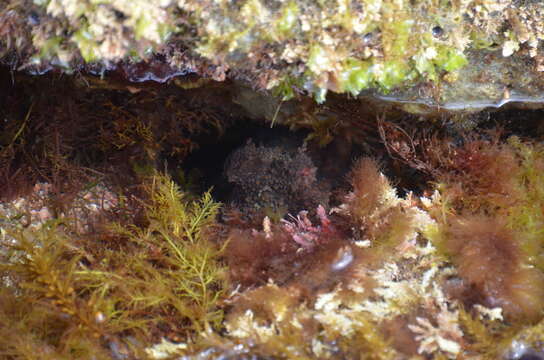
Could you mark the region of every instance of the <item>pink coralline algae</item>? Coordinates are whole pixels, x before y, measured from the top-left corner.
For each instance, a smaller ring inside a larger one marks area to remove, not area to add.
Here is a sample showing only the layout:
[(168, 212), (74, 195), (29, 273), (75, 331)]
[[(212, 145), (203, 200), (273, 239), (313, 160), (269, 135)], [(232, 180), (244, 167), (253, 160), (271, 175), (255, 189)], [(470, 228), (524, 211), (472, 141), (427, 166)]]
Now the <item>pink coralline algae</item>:
[(305, 249), (310, 250), (316, 245), (320, 244), (320, 242), (324, 234), (332, 233), (336, 231), (327, 215), (323, 206), (319, 205), (317, 209), (317, 214), (320, 220), (320, 225), (313, 225), (311, 221), (308, 217), (308, 211), (300, 211), (297, 217), (290, 215), (292, 220), (290, 221), (282, 219), (283, 227), (291, 236), (293, 240)]

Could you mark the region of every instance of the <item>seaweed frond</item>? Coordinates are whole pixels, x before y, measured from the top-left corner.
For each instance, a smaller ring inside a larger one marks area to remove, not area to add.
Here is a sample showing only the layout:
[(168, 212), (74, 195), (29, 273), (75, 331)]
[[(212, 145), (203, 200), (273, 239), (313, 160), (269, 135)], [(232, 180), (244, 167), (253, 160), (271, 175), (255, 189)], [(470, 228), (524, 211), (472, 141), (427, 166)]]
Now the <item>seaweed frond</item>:
[(391, 185), (389, 181), (380, 171), (376, 162), (369, 158), (363, 158), (357, 162), (352, 171), (351, 178), (351, 184), (353, 188), (353, 195), (350, 195), (348, 201), (350, 212), (355, 221), (364, 221), (378, 210), (386, 210), (391, 207), (396, 205), (399, 201), (396, 195), (396, 191)]
[(346, 197), (345, 203), (335, 210), (348, 217), (351, 223), (358, 226), (354, 229), (356, 238), (372, 242), (372, 246), (385, 254), (396, 248), (396, 253), (409, 249), (413, 249), (418, 233), (428, 226), (433, 221), (426, 212), (417, 207), (417, 203), (410, 193), (404, 198), (398, 197), (395, 189), (385, 175), (381, 173), (376, 162), (369, 158), (363, 158), (357, 162), (352, 171), (351, 176), (352, 191)]
[(428, 234), (440, 251), (448, 255), (457, 267), (459, 274), (476, 292), (472, 291), (468, 302), (480, 301), (489, 306), (503, 308), (508, 319), (522, 319), (536, 321), (543, 316), (544, 277), (543, 271), (544, 246), (542, 234), (544, 199), (544, 178), (541, 174), (544, 167), (544, 152), (541, 145), (527, 143), (514, 136), (506, 142), (501, 142), (497, 135), (490, 140), (470, 139), (454, 151), (449, 150), (442, 160), (442, 172), (439, 189), (444, 209), (435, 208), (430, 210), (437, 220), (434, 233)]
[[(167, 176), (155, 175), (147, 186), (150, 199), (146, 213), (149, 224), (145, 229), (134, 229), (130, 235), (131, 240), (142, 246), (153, 249), (153, 254), (160, 254), (159, 259), (164, 267), (161, 272), (153, 271), (149, 274), (160, 280), (167, 276), (167, 286), (172, 286), (168, 301), (176, 301), (176, 310), (191, 321), (197, 330), (202, 330), (210, 325), (218, 326), (222, 319), (222, 312), (216, 308), (218, 300), (226, 287), (223, 265), (218, 260), (226, 245), (219, 247), (202, 233), (213, 227), (220, 204), (213, 201), (210, 192), (206, 192), (199, 200), (185, 201), (186, 196)], [(154, 300), (160, 303), (166, 300), (158, 297)], [(180, 297), (179, 301), (174, 299)]]
[(451, 219), (446, 236), (446, 248), (452, 257), (461, 277), (467, 281), (469, 285), (476, 289), (480, 297), (477, 301), (482, 301), (487, 305), (493, 307), (501, 307), (510, 318), (538, 319), (544, 307), (544, 277), (540, 271), (528, 265), (527, 257), (520, 247), (521, 241), (518, 234), (507, 228), (504, 220), (482, 216), (465, 216)]
[[(27, 347), (32, 344), (42, 349), (54, 358), (65, 358), (69, 354), (75, 354), (80, 358), (89, 358), (94, 354), (107, 354), (101, 345), (101, 340), (120, 330), (118, 323), (102, 324), (96, 317), (103, 303), (93, 303), (77, 273), (82, 258), (69, 244), (69, 238), (61, 229), (60, 222), (53, 221), (38, 230), (4, 229), (2, 243), (6, 251), (6, 260), (1, 266), (3, 282), (1, 297), (3, 315), (1, 347), (11, 356), (19, 356), (27, 354), (34, 358)], [(7, 331), (11, 327), (18, 328), (25, 336), (20, 339), (11, 331)]]
[(479, 314), (471, 314), (462, 307), (459, 311), (459, 320), (467, 342), (466, 349), (482, 354), (488, 359), (499, 358), (500, 353), (508, 346), (517, 329), (515, 328), (508, 328), (497, 320), (502, 320), (502, 317), (497, 319), (489, 319)]
[[(174, 341), (187, 340), (190, 335), (220, 326), (223, 316), (219, 303), (227, 288), (224, 266), (220, 258), (225, 245), (219, 246), (212, 240), (214, 223), (219, 206), (207, 192), (201, 199), (190, 200), (167, 176), (156, 174), (145, 187), (148, 200), (144, 202), (145, 225), (117, 224), (91, 236), (84, 236), (70, 229), (70, 221), (51, 220), (40, 227), (21, 228), (8, 219), (2, 231), (0, 273), (2, 281), (0, 296), (2, 323), (0, 327), (0, 354), (15, 357), (33, 358), (29, 346), (42, 350), (56, 359), (82, 358), (116, 358), (130, 356), (142, 358), (146, 346), (157, 338), (176, 333)], [(18, 334), (12, 333), (11, 328), (19, 329)]]
[(162, 176), (154, 176), (148, 187), (147, 191), (150, 195), (151, 202), (148, 207), (147, 214), (151, 224), (149, 225), (159, 231), (164, 230), (170, 231), (175, 236), (182, 236), (192, 243), (201, 240), (201, 231), (214, 223), (220, 204), (215, 202), (212, 198), (210, 191), (204, 193), (201, 199), (187, 203), (188, 194), (181, 192), (175, 183), (166, 177)]

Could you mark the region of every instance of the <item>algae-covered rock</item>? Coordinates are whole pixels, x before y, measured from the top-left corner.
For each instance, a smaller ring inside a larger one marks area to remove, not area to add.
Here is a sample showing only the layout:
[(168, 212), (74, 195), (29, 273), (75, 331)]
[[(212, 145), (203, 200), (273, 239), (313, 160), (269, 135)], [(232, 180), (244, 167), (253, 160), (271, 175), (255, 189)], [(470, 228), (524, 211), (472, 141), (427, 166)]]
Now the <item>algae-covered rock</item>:
[[(506, 0), (462, 0), (450, 1), (428, 0), (279, 0), (273, 1), (251, 0), (238, 1), (220, 0), (102, 0), (5, 0), (0, 3), (0, 54), (5, 62), (21, 68), (36, 67), (53, 64), (71, 72), (90, 62), (107, 70), (122, 60), (128, 63), (158, 59), (172, 67), (172, 74), (189, 71), (220, 80), (227, 76), (248, 81), (255, 88), (272, 89), (283, 98), (290, 98), (298, 94), (312, 94), (319, 102), (331, 91), (356, 95), (368, 88), (383, 94), (404, 89), (396, 99), (421, 99), (425, 102), (446, 103), (448, 108), (457, 108), (456, 102), (470, 100), (477, 103), (499, 103), (511, 87), (512, 99), (540, 101), (537, 95), (542, 86), (540, 73), (544, 68), (541, 45), (544, 34), (543, 22), (544, 4), (538, 1)], [(432, 97), (424, 90), (433, 88)]]
[(472, 112), (481, 110), (485, 108), (498, 108), (509, 105), (528, 107), (541, 106), (544, 102), (542, 91), (544, 87), (544, 77), (542, 73), (534, 71), (530, 71), (531, 63), (521, 56), (503, 57), (499, 51), (482, 50), (478, 51), (470, 50), (468, 54), (469, 64), (457, 72), (456, 77), (453, 81), (444, 81), (440, 83), (423, 82), (408, 88), (398, 89), (388, 94), (370, 93), (379, 99), (395, 103), (404, 110), (412, 113), (423, 114), (435, 113), (439, 111), (457, 112), (456, 111)]

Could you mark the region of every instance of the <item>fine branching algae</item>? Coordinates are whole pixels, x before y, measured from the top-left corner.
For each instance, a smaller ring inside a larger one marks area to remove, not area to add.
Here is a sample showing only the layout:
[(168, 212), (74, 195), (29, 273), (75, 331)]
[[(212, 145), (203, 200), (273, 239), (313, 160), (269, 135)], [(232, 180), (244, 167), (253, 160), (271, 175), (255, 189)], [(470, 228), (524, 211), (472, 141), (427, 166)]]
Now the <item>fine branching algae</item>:
[(214, 243), (207, 234), (213, 226), (219, 206), (207, 192), (201, 199), (189, 200), (169, 178), (158, 175), (144, 181), (147, 197), (142, 208), (145, 224), (112, 224), (101, 234), (76, 236), (62, 220), (52, 220), (33, 230), (23, 228), (6, 218), (2, 232), (2, 346), (2, 355), (8, 358), (81, 358), (140, 357), (150, 340), (156, 338), (159, 329), (186, 338), (203, 331), (219, 328), (223, 315), (218, 301), (225, 296), (227, 288), (224, 265), (219, 260), (223, 247)]

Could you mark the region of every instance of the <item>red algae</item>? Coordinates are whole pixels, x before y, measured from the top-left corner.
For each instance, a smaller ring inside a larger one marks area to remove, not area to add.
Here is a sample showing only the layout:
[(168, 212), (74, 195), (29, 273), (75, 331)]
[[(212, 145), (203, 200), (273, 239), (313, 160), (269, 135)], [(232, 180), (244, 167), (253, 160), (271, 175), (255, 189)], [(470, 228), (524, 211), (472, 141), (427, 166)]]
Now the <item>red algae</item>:
[(521, 242), (518, 235), (506, 227), (504, 223), (499, 220), (483, 216), (474, 216), (470, 217), (458, 218), (451, 221), (445, 246), (453, 258), (461, 277), (477, 290), (484, 304), (491, 307), (501, 307), (509, 318), (522, 318), (528, 320), (537, 319), (544, 308), (544, 276), (540, 271), (529, 266), (527, 257), (520, 247)]

